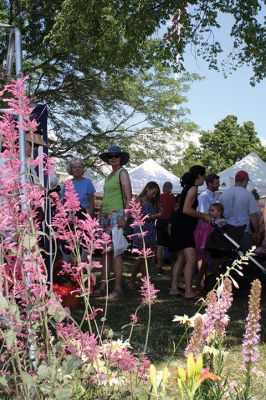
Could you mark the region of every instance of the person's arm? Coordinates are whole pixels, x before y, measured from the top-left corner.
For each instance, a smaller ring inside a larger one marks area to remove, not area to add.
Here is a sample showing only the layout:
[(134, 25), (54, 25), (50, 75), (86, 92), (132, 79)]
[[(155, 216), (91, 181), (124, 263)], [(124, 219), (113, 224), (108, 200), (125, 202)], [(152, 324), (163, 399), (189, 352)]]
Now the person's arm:
[(258, 242), (260, 238), (259, 227), (259, 223), (258, 214), (256, 213), (252, 213), (254, 214), (250, 214), (250, 219), (251, 223), (254, 233), (253, 237), (255, 242)]
[[(132, 198), (132, 189), (130, 180), (128, 172), (126, 170), (122, 170), (120, 173), (120, 180), (122, 192), (123, 192), (124, 200), (125, 205), (124, 206), (125, 210), (128, 210), (130, 201)], [(124, 227), (127, 221), (127, 219), (129, 215), (129, 213), (125, 213), (125, 217), (124, 220), (120, 220), (117, 225), (120, 227)]]
[(199, 219), (203, 219), (207, 222), (211, 222), (211, 218), (209, 214), (204, 213), (194, 210), (194, 208), (192, 208), (192, 206), (196, 198), (197, 194), (197, 188), (198, 187), (194, 186), (189, 189), (189, 190), (186, 197), (183, 209), (183, 213), (192, 217), (198, 218)]
[(88, 210), (89, 215), (93, 218), (94, 216), (95, 200), (94, 202), (95, 198), (94, 193), (90, 194), (88, 196), (89, 207)]

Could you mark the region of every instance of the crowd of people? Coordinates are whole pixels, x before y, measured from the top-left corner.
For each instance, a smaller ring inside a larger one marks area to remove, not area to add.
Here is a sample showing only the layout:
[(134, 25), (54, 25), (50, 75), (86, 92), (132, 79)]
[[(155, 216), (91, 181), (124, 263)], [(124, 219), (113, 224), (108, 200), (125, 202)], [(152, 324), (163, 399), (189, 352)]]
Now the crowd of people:
[[(225, 190), (218, 199), (215, 195), (219, 188), (219, 176), (213, 173), (206, 176), (205, 168), (199, 165), (194, 165), (181, 178), (182, 192), (175, 197), (172, 193), (173, 186), (171, 182), (164, 182), (162, 194), (158, 183), (152, 181), (147, 183), (140, 194), (136, 198), (136, 202), (140, 205), (143, 216), (147, 216), (142, 230), (147, 232), (143, 238), (139, 235), (140, 227), (134, 226), (131, 236), (133, 249), (142, 249), (144, 244), (153, 251), (157, 261), (157, 275), (164, 275), (164, 252), (169, 252), (171, 260), (171, 276), (169, 286), (171, 296), (189, 299), (194, 299), (202, 295), (204, 290), (204, 282), (208, 269), (212, 264), (212, 271), (217, 271), (222, 255), (218, 252), (210, 252), (207, 245), (215, 227), (223, 228), (227, 224), (243, 229), (240, 246), (244, 251), (249, 250), (254, 244), (258, 245), (261, 241), (257, 200), (254, 193), (247, 191), (247, 185), (249, 180), (248, 171), (238, 171), (235, 176), (235, 185), (229, 189)], [(131, 218), (130, 211), (130, 201), (132, 197), (132, 189), (129, 175), (125, 167), (129, 160), (129, 153), (121, 150), (120, 146), (110, 146), (108, 150), (100, 155), (101, 160), (111, 167), (111, 171), (104, 181), (104, 192), (101, 209), (98, 218), (102, 230), (110, 235), (113, 227), (125, 228)], [(114, 256), (112, 250), (107, 254), (102, 255), (102, 269), (97, 288), (93, 292), (93, 296), (103, 296), (107, 295), (112, 299), (123, 295), (122, 281), (123, 275), (123, 255)], [(79, 199), (81, 209), (94, 217), (94, 197), (95, 189), (90, 179), (84, 177), (84, 163), (79, 159), (75, 158), (70, 161), (68, 171), (72, 178), (74, 187)], [(134, 291), (138, 274), (146, 276), (145, 259), (141, 255), (136, 258), (127, 287)], [(114, 272), (114, 287), (110, 294), (107, 292), (110, 270)], [(196, 288), (191, 285), (196, 265), (197, 275)], [(198, 188), (206, 182), (206, 189), (198, 195)], [(183, 273), (185, 288), (180, 283), (180, 278)], [(64, 185), (60, 193), (64, 200)], [(149, 269), (153, 257), (148, 257)]]

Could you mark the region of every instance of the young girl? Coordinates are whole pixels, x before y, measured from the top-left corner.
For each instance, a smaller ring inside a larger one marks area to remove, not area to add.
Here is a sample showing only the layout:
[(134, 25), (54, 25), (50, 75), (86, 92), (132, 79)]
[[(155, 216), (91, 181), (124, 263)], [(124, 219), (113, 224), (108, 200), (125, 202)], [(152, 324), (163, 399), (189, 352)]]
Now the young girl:
[(220, 203), (215, 203), (210, 206), (209, 213), (211, 217), (212, 221), (212, 224), (217, 226), (221, 228), (227, 224), (227, 222), (223, 215), (224, 209), (223, 205)]
[[(223, 228), (227, 223), (226, 219), (223, 216), (224, 209), (222, 204), (218, 203), (215, 203), (210, 206), (210, 210), (209, 212), (212, 219), (212, 225), (214, 229), (216, 227), (215, 226), (219, 228)], [(212, 261), (212, 274), (216, 274), (218, 270), (220, 265), (222, 265), (224, 258), (224, 252), (220, 250), (211, 250), (210, 255), (210, 257)]]
[[(194, 233), (195, 237), (196, 249), (197, 259), (198, 263), (201, 267), (198, 272), (197, 285), (196, 284), (195, 294), (199, 296), (201, 295), (204, 284), (206, 274), (207, 270), (207, 266), (211, 260), (211, 256), (209, 252), (205, 248), (206, 244), (212, 233), (215, 225), (221, 228), (227, 223), (223, 216), (224, 210), (222, 204), (218, 203), (213, 203), (209, 209), (209, 214), (211, 218), (211, 224), (207, 224), (207, 223), (203, 221), (199, 221)], [(214, 263), (216, 265), (216, 259)]]
[[(142, 216), (149, 215), (145, 223), (142, 228), (142, 230), (147, 233), (144, 238), (145, 246), (154, 250), (156, 243), (156, 233), (155, 220), (159, 218), (161, 214), (160, 199), (160, 188), (156, 182), (150, 181), (152, 182), (147, 183), (143, 190), (137, 198), (136, 201), (139, 202), (142, 208)], [(134, 290), (135, 286), (135, 282), (137, 274), (142, 270), (142, 275), (145, 276), (145, 271), (144, 267), (145, 261), (143, 257), (139, 257), (136, 261), (132, 271), (130, 281), (128, 287)], [(143, 247), (143, 238), (137, 235), (136, 236), (132, 236), (133, 248), (142, 249)], [(140, 228), (136, 226), (133, 230), (133, 235), (139, 233), (140, 233)], [(150, 263), (151, 258), (147, 261)]]

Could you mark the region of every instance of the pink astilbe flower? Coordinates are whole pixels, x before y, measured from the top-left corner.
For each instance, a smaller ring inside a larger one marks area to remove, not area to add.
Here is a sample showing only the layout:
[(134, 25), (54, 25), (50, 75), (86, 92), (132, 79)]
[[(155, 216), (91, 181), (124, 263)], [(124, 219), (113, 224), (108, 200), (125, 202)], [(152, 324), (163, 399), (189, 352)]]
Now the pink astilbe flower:
[(261, 282), (257, 279), (252, 282), (251, 290), (249, 297), (249, 310), (248, 315), (246, 319), (246, 328), (242, 348), (242, 352), (244, 356), (244, 363), (247, 364), (253, 363), (257, 361), (259, 357), (258, 345), (260, 338), (259, 332), (261, 328), (260, 325), (260, 320), (261, 312), (260, 308), (261, 288)]
[(205, 330), (209, 325), (209, 329), (215, 330), (217, 334), (222, 336), (224, 333), (228, 324), (229, 320), (227, 313), (232, 304), (233, 301), (232, 282), (229, 278), (225, 278), (221, 284), (218, 288), (216, 292), (216, 300), (213, 304), (213, 301), (208, 302), (208, 295), (207, 297), (206, 306)]
[(110, 247), (111, 243), (112, 243), (111, 239), (109, 235), (104, 235), (103, 229), (100, 227), (99, 222), (95, 219), (91, 218), (90, 214), (84, 214), (84, 219), (76, 221), (78, 228), (81, 232), (82, 246), (90, 253), (95, 250), (103, 250)]
[(132, 228), (137, 227), (142, 227), (145, 223), (148, 216), (143, 216), (142, 212), (142, 208), (140, 203), (135, 200), (137, 199), (133, 198), (130, 202), (129, 204), (130, 208), (126, 211), (129, 211), (133, 220), (133, 221), (130, 225)]
[(184, 354), (188, 356), (192, 348), (195, 355), (199, 354), (210, 333), (214, 332), (222, 339), (229, 321), (227, 313), (229, 309), (232, 304), (233, 299), (232, 288), (232, 283), (229, 278), (225, 278), (220, 285), (216, 291), (214, 290), (208, 293), (207, 297), (205, 301), (206, 307), (206, 311), (202, 316), (203, 322), (203, 326), (199, 319), (197, 325), (197, 329), (193, 331), (190, 340), (189, 344), (185, 350)]
[(27, 132), (33, 132), (37, 130), (38, 124), (36, 120), (30, 120), (30, 116), (33, 109), (29, 106), (30, 100), (25, 94), (25, 80), (27, 80), (27, 76), (13, 81), (8, 85), (6, 85), (4, 89), (0, 92), (1, 97), (6, 94), (10, 94), (13, 96), (2, 99), (4, 100), (12, 110), (15, 115), (23, 116), (23, 121), (17, 121), (16, 123), (17, 129), (21, 129)]
[(91, 312), (88, 317), (90, 321), (91, 320), (92, 320), (96, 318), (97, 314), (103, 312), (103, 309), (102, 308), (98, 308), (92, 307), (91, 310)]
[(157, 298), (157, 293), (161, 290), (155, 289), (155, 288), (154, 284), (151, 283), (149, 277), (145, 277), (141, 279), (142, 283), (141, 290), (140, 290), (143, 304), (153, 304)]
[(190, 341), (187, 347), (186, 348), (184, 353), (187, 358), (190, 353), (193, 353), (195, 358), (199, 358), (198, 357), (200, 353), (200, 350), (204, 344), (205, 339), (204, 330), (204, 321), (202, 317), (203, 316), (198, 315), (195, 319), (194, 324), (194, 328), (193, 333), (190, 339)]
[(76, 192), (73, 184), (72, 179), (67, 179), (64, 185), (65, 189), (65, 199), (64, 206), (65, 210), (70, 212), (74, 212), (74, 213), (80, 209), (80, 204), (77, 193)]
[(138, 318), (136, 314), (131, 314), (130, 316), (131, 324), (135, 325), (139, 322)]
[(69, 324), (58, 323), (56, 326), (56, 331), (59, 337), (62, 337), (66, 343), (67, 349), (73, 356), (78, 357), (85, 357), (88, 361), (92, 361), (96, 359), (99, 353), (99, 349), (98, 340), (95, 335), (90, 335), (88, 332), (84, 333), (80, 331), (74, 324)]
[(141, 363), (138, 369), (138, 375), (140, 379), (145, 379), (149, 376), (150, 372), (150, 367), (151, 363), (149, 359), (145, 356), (141, 361)]
[(103, 353), (106, 360), (111, 367), (115, 367), (127, 372), (132, 372), (135, 370), (137, 362), (137, 358), (132, 354), (125, 344), (121, 344), (119, 343), (118, 345), (111, 343), (107, 343), (103, 349)]

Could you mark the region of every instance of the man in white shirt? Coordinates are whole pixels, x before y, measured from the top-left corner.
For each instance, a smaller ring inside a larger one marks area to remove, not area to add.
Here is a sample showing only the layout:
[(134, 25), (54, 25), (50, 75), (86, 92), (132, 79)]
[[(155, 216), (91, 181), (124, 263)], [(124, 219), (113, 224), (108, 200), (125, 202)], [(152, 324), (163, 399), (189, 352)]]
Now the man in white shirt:
[(256, 201), (252, 193), (246, 189), (249, 180), (249, 176), (247, 172), (242, 169), (235, 174), (235, 186), (230, 188), (223, 193), (220, 198), (220, 201), (224, 208), (224, 216), (229, 224), (238, 227), (245, 225), (245, 230), (240, 244), (243, 251), (249, 250), (253, 245), (259, 241), (259, 230), (258, 209)]
[(198, 211), (205, 213), (208, 213), (209, 211), (210, 206), (216, 201), (215, 198), (215, 193), (219, 188), (220, 183), (219, 178), (219, 176), (214, 173), (207, 176), (206, 176), (205, 180), (207, 187), (198, 197)]

